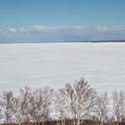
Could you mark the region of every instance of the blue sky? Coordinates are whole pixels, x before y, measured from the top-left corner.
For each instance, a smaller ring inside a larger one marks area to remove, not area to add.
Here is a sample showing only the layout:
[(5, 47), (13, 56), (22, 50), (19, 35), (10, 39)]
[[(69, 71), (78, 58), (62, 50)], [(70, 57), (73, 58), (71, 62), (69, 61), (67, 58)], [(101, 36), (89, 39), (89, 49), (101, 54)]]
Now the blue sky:
[(73, 41), (90, 40), (94, 40), (117, 39), (125, 39), (125, 0), (0, 0), (0, 43), (23, 42), (32, 42), (61, 41)]

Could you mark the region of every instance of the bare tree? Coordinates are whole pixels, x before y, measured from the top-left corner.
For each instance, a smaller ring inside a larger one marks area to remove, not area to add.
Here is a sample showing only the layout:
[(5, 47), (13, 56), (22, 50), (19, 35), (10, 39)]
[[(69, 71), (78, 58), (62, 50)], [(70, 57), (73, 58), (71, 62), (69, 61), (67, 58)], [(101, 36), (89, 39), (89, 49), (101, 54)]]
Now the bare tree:
[(74, 86), (76, 98), (75, 101), (76, 110), (75, 108), (76, 112), (75, 110), (77, 117), (77, 118), (82, 119), (80, 118), (85, 118), (85, 117), (90, 115), (93, 108), (95, 104), (96, 94), (95, 90), (90, 87), (88, 83), (88, 82), (83, 79), (81, 79), (81, 80), (75, 83)]
[(66, 121), (66, 119), (69, 119), (69, 115), (68, 108), (69, 110), (69, 105), (66, 101), (64, 97), (64, 89), (59, 89), (59, 90), (55, 92), (55, 95), (54, 104), (56, 108), (56, 112), (57, 116), (56, 116), (60, 121), (61, 119), (61, 124), (64, 125), (65, 125)]
[[(62, 96), (63, 100), (62, 98), (63, 103), (59, 104), (62, 105), (60, 104), (64, 105), (61, 107), (66, 107), (66, 110), (69, 112), (66, 114), (71, 114), (68, 116), (72, 116), (69, 118), (73, 119), (73, 121), (74, 125), (79, 125), (82, 120), (83, 119), (87, 116), (94, 105), (95, 101), (95, 97), (96, 93), (88, 84), (84, 79), (80, 79), (80, 80), (73, 84), (66, 84), (65, 88), (60, 90), (60, 92)], [(65, 112), (63, 111), (59, 110), (62, 112)], [(65, 111), (65, 108), (64, 109)]]
[(31, 101), (32, 93), (31, 89), (28, 87), (24, 87), (26, 88), (20, 89), (20, 92), (16, 99), (15, 112), (15, 121), (19, 123), (22, 122), (30, 122), (31, 121), (30, 110), (31, 106), (30, 101)]
[(97, 96), (96, 99), (96, 104), (94, 109), (95, 113), (95, 115), (102, 125), (104, 125), (102, 124), (108, 120), (109, 106), (108, 108), (109, 104), (109, 99), (106, 91), (105, 93), (103, 93)]
[(2, 108), (0, 106), (0, 123), (2, 123), (3, 116), (2, 112)]
[(121, 91), (119, 92), (115, 91), (113, 94), (112, 98), (113, 100), (113, 113), (115, 116), (116, 121), (117, 119), (117, 123), (118, 125), (120, 121), (121, 123), (124, 118), (125, 120), (125, 92)]
[(6, 92), (4, 92), (0, 100), (1, 111), (2, 113), (2, 117), (5, 123), (9, 123), (13, 122), (14, 114), (13, 109), (14, 111), (15, 106), (14, 108), (15, 100), (13, 93), (10, 91)]
[(35, 91), (33, 93), (32, 99), (30, 101), (31, 107), (30, 111), (31, 119), (36, 122), (41, 122), (42, 120), (42, 122), (49, 119), (50, 117), (50, 109), (51, 103), (52, 89), (51, 89), (48, 87), (43, 87), (45, 88), (38, 89)]

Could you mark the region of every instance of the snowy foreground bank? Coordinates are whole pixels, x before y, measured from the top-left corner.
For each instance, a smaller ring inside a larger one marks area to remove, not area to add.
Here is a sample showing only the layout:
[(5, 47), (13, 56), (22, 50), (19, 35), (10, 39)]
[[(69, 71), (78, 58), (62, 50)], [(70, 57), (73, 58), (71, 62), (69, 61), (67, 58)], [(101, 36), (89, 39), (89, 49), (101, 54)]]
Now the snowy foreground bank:
[(83, 77), (87, 80), (90, 85), (98, 91), (106, 91), (111, 92), (115, 90), (124, 90), (125, 88), (125, 43), (68, 43), (41, 43), (39, 44), (0, 44), (0, 91), (7, 90), (11, 90), (16, 91), (26, 85), (32, 88), (38, 88), (42, 86), (48, 85), (52, 87), (57, 88), (64, 86), (65, 83), (70, 82), (77, 80), (81, 77)]

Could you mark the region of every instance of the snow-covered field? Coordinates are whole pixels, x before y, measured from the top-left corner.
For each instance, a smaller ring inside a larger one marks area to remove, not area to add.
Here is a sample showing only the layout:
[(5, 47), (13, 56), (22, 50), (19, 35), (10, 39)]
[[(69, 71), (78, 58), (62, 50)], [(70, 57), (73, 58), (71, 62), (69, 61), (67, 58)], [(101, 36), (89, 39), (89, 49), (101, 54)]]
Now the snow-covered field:
[(35, 88), (41, 87), (44, 85), (48, 85), (55, 88), (62, 87), (65, 83), (70, 82), (77, 80), (82, 77), (86, 79), (92, 87), (99, 91), (108, 90), (106, 91), (111, 92), (114, 90), (125, 90), (125, 43), (68, 43), (42, 43), (40, 44), (0, 44), (0, 91), (7, 90), (12, 90), (17, 91), (20, 87), (24, 87), (26, 85)]

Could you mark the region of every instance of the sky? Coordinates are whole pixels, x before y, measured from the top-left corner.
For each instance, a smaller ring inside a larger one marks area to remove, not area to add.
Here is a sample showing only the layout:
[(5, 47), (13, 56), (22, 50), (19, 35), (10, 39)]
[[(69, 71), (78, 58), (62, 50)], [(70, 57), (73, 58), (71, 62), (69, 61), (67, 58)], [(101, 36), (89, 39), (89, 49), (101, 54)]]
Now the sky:
[(100, 40), (121, 40), (125, 39), (125, 0), (0, 0), (0, 43), (10, 43), (41, 42), (54, 42), (79, 41)]

